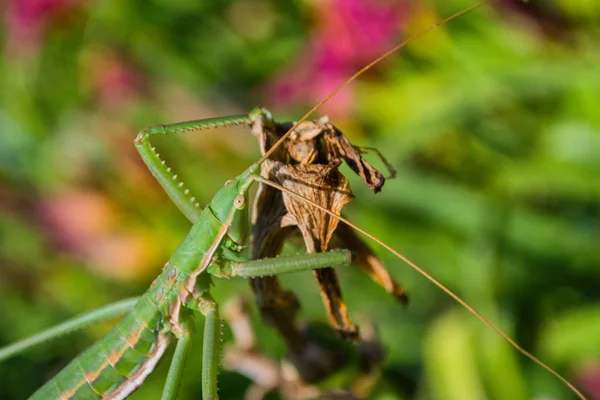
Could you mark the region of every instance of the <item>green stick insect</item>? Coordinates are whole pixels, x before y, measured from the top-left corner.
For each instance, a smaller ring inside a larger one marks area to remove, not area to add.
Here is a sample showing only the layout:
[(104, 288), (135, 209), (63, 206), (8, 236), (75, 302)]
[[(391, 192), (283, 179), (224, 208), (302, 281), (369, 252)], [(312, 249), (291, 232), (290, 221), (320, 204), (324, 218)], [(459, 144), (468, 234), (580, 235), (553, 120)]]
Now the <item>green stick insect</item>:
[(581, 398), (586, 398), (564, 378), (523, 349), (449, 289), (391, 247), (367, 232), (327, 209), (293, 192), (258, 175), (261, 164), (314, 111), (361, 74), (402, 47), (440, 25), (491, 2), (487, 0), (452, 16), (401, 43), (359, 71), (309, 111), (268, 151), (256, 162), (218, 191), (207, 207), (200, 211), (150, 144), (151, 136), (247, 124), (256, 116), (271, 118), (269, 112), (259, 108), (249, 114), (154, 126), (141, 131), (135, 140), (135, 146), (151, 172), (181, 211), (194, 223), (187, 236), (166, 264), (163, 270), (143, 296), (109, 305), (83, 317), (77, 318), (25, 340), (0, 350), (0, 361), (44, 341), (95, 322), (128, 312), (126, 316), (103, 338), (77, 357), (52, 379), (32, 395), (30, 399), (124, 399), (137, 389), (152, 372), (170, 344), (176, 340), (177, 344), (162, 396), (164, 400), (175, 399), (193, 334), (194, 311), (201, 313), (205, 318), (202, 364), (202, 390), (204, 399), (218, 399), (217, 374), (219, 365), (221, 328), (218, 306), (210, 294), (210, 287), (213, 277), (256, 277), (347, 265), (351, 262), (351, 252), (344, 250), (260, 260), (248, 261), (242, 253), (248, 235), (248, 191), (255, 182), (271, 186), (298, 198), (338, 219), (371, 238), (425, 276), (498, 333), (519, 351), (555, 375)]

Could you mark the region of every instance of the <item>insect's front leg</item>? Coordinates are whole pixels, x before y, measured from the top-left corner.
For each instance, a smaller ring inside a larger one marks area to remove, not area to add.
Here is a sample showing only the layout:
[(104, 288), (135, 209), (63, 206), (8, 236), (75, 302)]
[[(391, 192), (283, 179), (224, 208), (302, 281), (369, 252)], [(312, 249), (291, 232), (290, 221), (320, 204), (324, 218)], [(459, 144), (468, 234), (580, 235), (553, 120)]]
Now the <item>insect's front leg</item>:
[(201, 208), (189, 191), (184, 185), (160, 157), (150, 142), (150, 135), (178, 133), (195, 130), (207, 130), (231, 126), (247, 124), (250, 121), (247, 115), (229, 116), (182, 122), (168, 125), (158, 125), (143, 129), (139, 133), (134, 142), (135, 146), (144, 162), (150, 171), (171, 199), (184, 215), (194, 224), (198, 219)]

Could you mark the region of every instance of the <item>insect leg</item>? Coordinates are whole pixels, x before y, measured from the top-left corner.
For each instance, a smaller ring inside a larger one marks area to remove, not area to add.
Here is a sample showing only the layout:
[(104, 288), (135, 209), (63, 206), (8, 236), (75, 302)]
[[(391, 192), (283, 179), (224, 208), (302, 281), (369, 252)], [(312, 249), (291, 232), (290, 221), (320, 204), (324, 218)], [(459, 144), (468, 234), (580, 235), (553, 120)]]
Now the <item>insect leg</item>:
[(232, 264), (232, 268), (231, 275), (248, 278), (283, 274), (317, 269), (331, 267), (345, 266), (350, 264), (352, 256), (348, 250), (335, 250), (329, 252), (305, 254), (289, 256), (285, 256)]
[(116, 302), (102, 307), (82, 315), (73, 318), (53, 327), (5, 347), (0, 350), (0, 361), (10, 358), (32, 347), (42, 343), (73, 332), (86, 327), (97, 322), (116, 317), (130, 311), (139, 299), (139, 297), (135, 297)]
[(160, 159), (159, 155), (151, 144), (150, 139), (150, 135), (177, 133), (194, 130), (208, 130), (221, 127), (240, 125), (249, 123), (249, 116), (245, 115), (232, 116), (213, 118), (183, 122), (167, 125), (157, 125), (141, 130), (134, 141), (137, 150), (150, 171), (158, 181), (173, 202), (190, 221), (194, 223), (197, 221), (200, 211), (200, 206), (184, 187), (183, 182), (177, 181), (177, 176), (171, 172), (171, 168), (166, 165), (165, 161)]
[(175, 400), (178, 394), (178, 390), (189, 351), (191, 347), (191, 336), (193, 335), (194, 331), (193, 325), (189, 323), (183, 323), (183, 334), (178, 339), (175, 351), (169, 370), (162, 395), (161, 400)]
[(346, 248), (352, 251), (355, 256), (354, 264), (360, 268), (365, 273), (376, 283), (392, 295), (400, 302), (405, 305), (409, 302), (408, 293), (391, 275), (384, 265), (376, 256), (372, 249), (362, 240), (358, 236), (353, 229), (344, 224), (340, 224), (337, 228), (337, 234), (334, 238), (335, 247), (340, 248)]
[(214, 400), (218, 399), (218, 386), (217, 377), (221, 359), (221, 343), (222, 327), (217, 304), (214, 300), (211, 295), (206, 292), (200, 293), (195, 292), (194, 297), (199, 296), (195, 300), (185, 305), (189, 308), (200, 312), (205, 317), (205, 321), (203, 341), (202, 368), (202, 392), (204, 400)]

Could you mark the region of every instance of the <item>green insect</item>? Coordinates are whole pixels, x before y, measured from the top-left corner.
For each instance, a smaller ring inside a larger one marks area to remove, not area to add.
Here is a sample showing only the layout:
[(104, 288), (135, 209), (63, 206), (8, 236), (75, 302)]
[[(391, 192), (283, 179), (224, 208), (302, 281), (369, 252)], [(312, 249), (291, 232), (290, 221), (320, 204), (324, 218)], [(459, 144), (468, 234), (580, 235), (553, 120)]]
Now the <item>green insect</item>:
[[(164, 400), (175, 399), (193, 334), (194, 311), (201, 313), (205, 318), (202, 364), (202, 390), (204, 399), (218, 399), (217, 374), (220, 358), (220, 342), (221, 330), (218, 307), (209, 292), (213, 277), (256, 277), (347, 265), (351, 262), (351, 252), (344, 250), (250, 261), (245, 258), (242, 251), (248, 235), (248, 191), (256, 181), (271, 186), (300, 198), (300, 196), (257, 175), (261, 164), (291, 133), (307, 117), (342, 88), (372, 66), (408, 43), (439, 25), (438, 23), (394, 48), (357, 73), (313, 108), (290, 129), (265, 155), (218, 191), (207, 207), (200, 211), (150, 144), (150, 137), (156, 135), (247, 124), (257, 116), (270, 119), (270, 114), (264, 109), (255, 109), (250, 114), (201, 120), (151, 127), (141, 131), (135, 141), (136, 147), (147, 166), (177, 206), (194, 224), (163, 270), (143, 296), (113, 304), (0, 350), (0, 361), (41, 342), (101, 320), (128, 312), (126, 316), (103, 338), (77, 357), (52, 379), (32, 395), (31, 399), (124, 399), (137, 389), (152, 372), (170, 344), (178, 341), (162, 395)], [(424, 271), (389, 246), (355, 225), (311, 201), (303, 199), (312, 206), (320, 209), (370, 237), (424, 275), (511, 343), (516, 349), (548, 370), (570, 387), (581, 398), (585, 397), (562, 377), (520, 347), (456, 295)], [(447, 22), (490, 1), (485, 1), (442, 22)]]
[[(152, 135), (247, 124), (259, 115), (270, 120), (270, 114), (262, 109), (255, 109), (250, 114), (155, 126), (141, 131), (134, 143), (146, 165), (175, 203), (194, 224), (186, 237), (146, 293), (138, 299), (129, 314), (104, 337), (76, 358), (57, 375), (32, 395), (31, 399), (124, 399), (140, 386), (162, 357), (170, 343), (177, 339), (176, 355), (171, 365), (162, 399), (175, 399), (193, 329), (193, 311), (198, 311), (206, 318), (204, 334), (202, 369), (202, 390), (204, 399), (217, 399), (217, 373), (221, 355), (219, 350), (221, 331), (218, 306), (209, 293), (213, 277), (256, 277), (347, 265), (351, 259), (350, 251), (344, 250), (252, 261), (246, 260), (242, 253), (248, 234), (248, 191), (256, 180), (262, 158), (218, 191), (208, 206), (201, 211), (195, 206), (176, 178), (154, 150), (149, 140)], [(109, 313), (118, 313), (134, 305), (131, 300), (104, 309)], [(6, 348), (0, 355), (0, 360), (15, 352)], [(106, 312), (99, 312), (93, 320), (107, 317)]]

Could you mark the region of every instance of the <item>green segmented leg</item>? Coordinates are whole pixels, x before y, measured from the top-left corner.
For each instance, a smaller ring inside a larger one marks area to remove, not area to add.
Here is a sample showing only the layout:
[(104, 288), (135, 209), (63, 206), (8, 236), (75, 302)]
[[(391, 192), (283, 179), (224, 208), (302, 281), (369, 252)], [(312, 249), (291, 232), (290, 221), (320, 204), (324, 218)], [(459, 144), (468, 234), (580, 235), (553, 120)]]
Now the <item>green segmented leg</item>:
[[(218, 399), (218, 382), (217, 378), (221, 357), (221, 350), (220, 346), (221, 338), (221, 322), (219, 318), (218, 307), (215, 301), (208, 293), (203, 293), (195, 304), (188, 304), (189, 308), (196, 310), (203, 314), (206, 318), (205, 323), (203, 342), (202, 369), (202, 391), (204, 400), (213, 400)], [(185, 324), (184, 333), (179, 337), (176, 349), (171, 364), (161, 400), (175, 400), (189, 351), (194, 327), (190, 324)]]
[(98, 308), (87, 313), (70, 319), (60, 324), (17, 342), (0, 350), (0, 362), (8, 359), (15, 355), (35, 346), (58, 337), (69, 334), (98, 322), (113, 318), (129, 312), (141, 297), (134, 297), (123, 300)]
[(221, 359), (221, 322), (219, 318), (218, 307), (215, 301), (210, 296), (205, 296), (199, 305), (201, 313), (206, 317), (203, 342), (202, 369), (202, 391), (204, 400), (213, 400), (218, 399), (218, 382), (217, 377)]
[(258, 111), (253, 110), (249, 115), (238, 115), (189, 121), (166, 125), (157, 125), (144, 129), (140, 131), (134, 142), (137, 150), (148, 168), (174, 203), (187, 218), (194, 224), (198, 219), (201, 211), (200, 205), (195, 201), (195, 197), (190, 196), (189, 190), (184, 188), (183, 182), (178, 181), (177, 177), (160, 157), (150, 142), (150, 135), (177, 133), (186, 131), (199, 130), (204, 130), (248, 124), (252, 115)]
[(191, 336), (193, 336), (194, 330), (194, 326), (186, 322), (183, 334), (179, 337), (166, 380), (162, 395), (161, 400), (175, 400), (177, 397), (178, 390), (189, 351), (191, 347)]
[(250, 278), (299, 272), (329, 267), (339, 267), (349, 265), (352, 259), (351, 252), (347, 250), (333, 250), (328, 252), (276, 257), (239, 263), (233, 263), (231, 267), (231, 276)]

